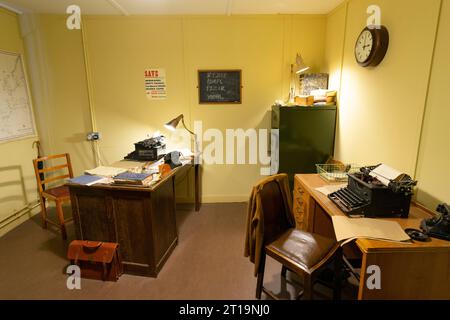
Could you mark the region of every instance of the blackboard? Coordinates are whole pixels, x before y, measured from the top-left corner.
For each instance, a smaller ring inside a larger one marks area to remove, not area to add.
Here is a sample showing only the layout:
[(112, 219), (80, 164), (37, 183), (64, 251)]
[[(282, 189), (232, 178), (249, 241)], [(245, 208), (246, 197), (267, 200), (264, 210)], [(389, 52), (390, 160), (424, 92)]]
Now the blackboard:
[(198, 70), (198, 77), (199, 101), (200, 104), (213, 104), (217, 103), (226, 104), (238, 104), (242, 103), (241, 90), (241, 70)]

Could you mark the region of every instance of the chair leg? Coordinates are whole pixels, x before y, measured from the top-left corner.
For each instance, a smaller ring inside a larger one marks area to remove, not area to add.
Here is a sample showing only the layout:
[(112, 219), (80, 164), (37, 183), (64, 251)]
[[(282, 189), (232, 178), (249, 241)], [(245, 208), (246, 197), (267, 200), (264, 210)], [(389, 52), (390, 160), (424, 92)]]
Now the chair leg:
[(304, 277), (304, 284), (303, 282), (304, 291), (303, 296), (305, 300), (312, 300), (313, 296), (313, 288), (312, 283), (313, 285), (312, 278), (310, 275), (305, 274)]
[(40, 198), (41, 214), (42, 222), (42, 226), (45, 230), (47, 227), (47, 219), (46, 204), (46, 200), (45, 198), (41, 196)]
[(287, 267), (283, 265), (282, 264), (281, 275), (282, 277), (286, 278), (287, 271)]
[(60, 226), (61, 231), (63, 240), (65, 240), (67, 239), (67, 235), (65, 225), (64, 215), (61, 201), (56, 201), (56, 205), (57, 215), (59, 220)]
[(334, 261), (334, 265), (335, 271), (334, 278), (333, 299), (336, 300), (340, 300), (341, 298), (341, 289), (343, 265), (342, 260), (342, 252), (339, 252), (336, 257)]
[(263, 282), (265, 266), (266, 255), (265, 254), (264, 250), (263, 248), (260, 260), (257, 278), (256, 297), (257, 299), (261, 299), (261, 295), (263, 286)]

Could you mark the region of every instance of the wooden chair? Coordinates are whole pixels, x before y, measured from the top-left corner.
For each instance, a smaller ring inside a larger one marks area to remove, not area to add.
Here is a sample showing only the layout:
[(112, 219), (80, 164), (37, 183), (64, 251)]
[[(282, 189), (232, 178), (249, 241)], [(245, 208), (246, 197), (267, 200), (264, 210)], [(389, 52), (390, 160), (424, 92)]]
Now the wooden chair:
[[(313, 298), (313, 287), (317, 279), (317, 275), (331, 262), (334, 262), (333, 293), (333, 299), (340, 299), (342, 262), (342, 251), (339, 244), (334, 240), (313, 233), (309, 233), (295, 228), (293, 224), (286, 217), (291, 214), (290, 209), (285, 207), (284, 195), (288, 199), (292, 199), (288, 187), (282, 189), (276, 180), (268, 179), (259, 184), (259, 194), (263, 217), (262, 216), (264, 240), (257, 277), (256, 298), (260, 300), (262, 291), (274, 300), (278, 298), (274, 294), (264, 288), (263, 283), (266, 254), (282, 264), (281, 276), (286, 277), (286, 269), (294, 272), (303, 278), (303, 289), (299, 294), (297, 299), (301, 297), (308, 300)], [(280, 175), (284, 184), (288, 185), (288, 176)], [(283, 195), (283, 189), (287, 190), (288, 194)]]
[[(43, 229), (47, 229), (47, 223), (57, 226), (61, 231), (63, 240), (67, 239), (67, 235), (65, 223), (72, 220), (72, 218), (65, 220), (63, 212), (62, 204), (66, 202), (70, 202), (70, 195), (68, 187), (62, 185), (56, 186), (52, 185), (69, 178), (73, 178), (73, 173), (69, 154), (65, 153), (65, 154), (52, 155), (35, 159), (33, 161), (34, 168), (37, 181), (40, 198)], [(47, 218), (46, 205), (46, 199), (50, 200), (55, 202), (56, 206), (57, 217), (59, 221), (59, 223), (53, 221)], [(48, 167), (44, 166), (45, 161), (57, 159), (61, 159), (61, 158), (65, 159), (65, 163)], [(45, 175), (50, 172), (63, 170), (67, 168), (68, 174), (53, 176), (45, 179)], [(49, 189), (46, 185), (51, 182), (52, 184)]]

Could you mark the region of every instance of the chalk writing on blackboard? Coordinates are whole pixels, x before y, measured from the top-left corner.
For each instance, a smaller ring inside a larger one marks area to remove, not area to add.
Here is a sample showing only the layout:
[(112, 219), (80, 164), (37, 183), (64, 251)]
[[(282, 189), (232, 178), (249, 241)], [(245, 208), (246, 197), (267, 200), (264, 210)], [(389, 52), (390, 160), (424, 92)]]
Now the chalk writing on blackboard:
[(199, 103), (207, 104), (218, 103), (227, 104), (225, 103), (233, 104), (237, 103), (238, 104), (242, 102), (241, 96), (242, 90), (241, 79), (241, 70), (199, 70), (198, 73)]

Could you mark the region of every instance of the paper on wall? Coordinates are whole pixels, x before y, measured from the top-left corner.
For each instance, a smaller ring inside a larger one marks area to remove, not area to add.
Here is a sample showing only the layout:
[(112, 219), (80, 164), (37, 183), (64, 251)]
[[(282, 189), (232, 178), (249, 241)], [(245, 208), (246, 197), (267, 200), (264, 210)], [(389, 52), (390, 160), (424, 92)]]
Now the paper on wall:
[(166, 74), (165, 69), (159, 68), (154, 69), (148, 69), (144, 70), (145, 89), (147, 97), (152, 100), (161, 100), (166, 99), (167, 95)]

